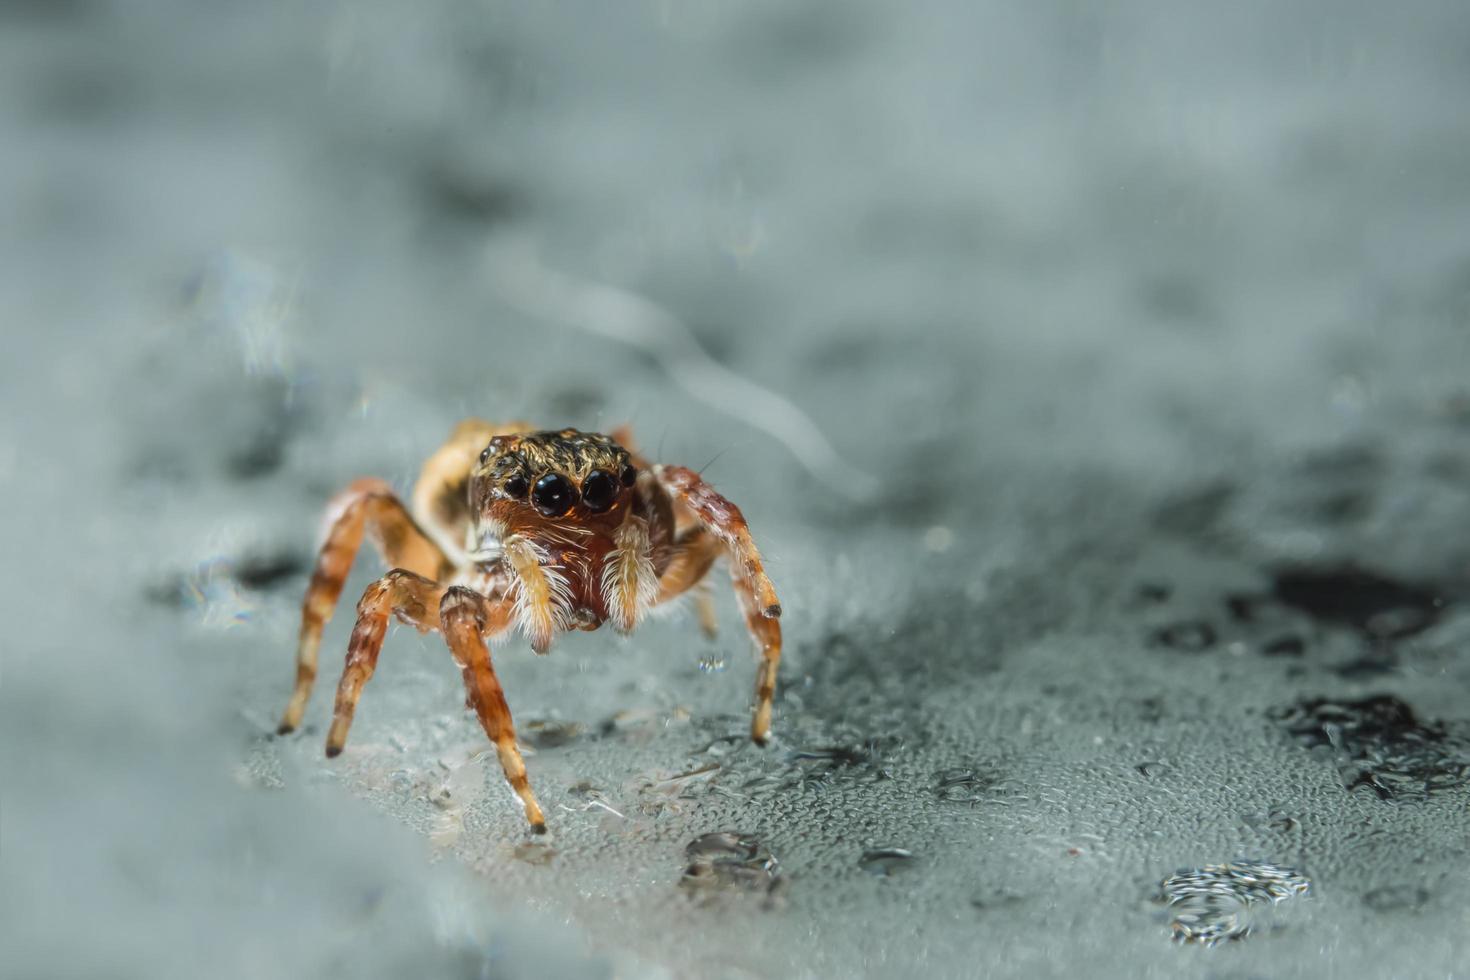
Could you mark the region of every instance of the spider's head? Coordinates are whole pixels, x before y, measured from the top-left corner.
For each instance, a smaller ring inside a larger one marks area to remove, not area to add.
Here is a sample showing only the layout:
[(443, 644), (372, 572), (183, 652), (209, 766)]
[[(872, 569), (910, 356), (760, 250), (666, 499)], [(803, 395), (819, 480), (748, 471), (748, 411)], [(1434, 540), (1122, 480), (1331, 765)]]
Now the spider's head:
[(543, 525), (549, 522), (577, 525), (601, 523), (605, 515), (619, 514), (628, 503), (637, 472), (627, 451), (606, 435), (565, 429), (496, 436), (485, 448), (473, 473), (470, 492), (472, 504), (478, 514), (508, 528)]

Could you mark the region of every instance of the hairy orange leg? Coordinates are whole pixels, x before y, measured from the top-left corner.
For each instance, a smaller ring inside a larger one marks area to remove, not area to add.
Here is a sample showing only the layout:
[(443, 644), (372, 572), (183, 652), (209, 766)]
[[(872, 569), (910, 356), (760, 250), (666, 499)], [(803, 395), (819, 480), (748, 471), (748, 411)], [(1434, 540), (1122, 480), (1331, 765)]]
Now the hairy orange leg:
[(451, 587), (443, 596), (440, 613), (442, 631), (457, 663), (461, 669), (470, 705), (476, 713), (486, 734), (495, 745), (505, 777), (520, 801), (534, 833), (545, 832), (545, 817), (530, 786), (523, 760), (517, 744), (513, 721), (503, 690), (495, 673), (485, 638), (502, 632), (509, 627), (514, 608), (512, 600), (491, 600), (465, 587)]
[(389, 617), (395, 615), (423, 631), (439, 628), (439, 606), (446, 587), (404, 569), (395, 569), (369, 586), (358, 605), (358, 619), (350, 639), (344, 670), (336, 695), (333, 719), (326, 741), (326, 756), (335, 758), (344, 747), (362, 689), (374, 673), (386, 632)]
[[(756, 707), (751, 730), (752, 740), (761, 745), (769, 739), (772, 705), (782, 648), (782, 639), (779, 621), (781, 606), (743, 516), (738, 507), (719, 494), (695, 472), (684, 467), (667, 466), (658, 468), (657, 477), (673, 498), (700, 522), (700, 527), (727, 549), (730, 556), (732, 580), (750, 633), (760, 651), (762, 659), (757, 671), (756, 690)], [(696, 532), (686, 532), (681, 541), (697, 542)], [(671, 561), (667, 570), (676, 571), (679, 566), (677, 561)]]
[(326, 512), (331, 522), (304, 598), (298, 644), (295, 686), (278, 728), (279, 735), (289, 733), (300, 725), (317, 672), (320, 641), (324, 625), (330, 620), (366, 531), (371, 531), (389, 565), (430, 578), (446, 578), (453, 566), (447, 557), (421, 530), (384, 480), (368, 478), (355, 481), (333, 499)]

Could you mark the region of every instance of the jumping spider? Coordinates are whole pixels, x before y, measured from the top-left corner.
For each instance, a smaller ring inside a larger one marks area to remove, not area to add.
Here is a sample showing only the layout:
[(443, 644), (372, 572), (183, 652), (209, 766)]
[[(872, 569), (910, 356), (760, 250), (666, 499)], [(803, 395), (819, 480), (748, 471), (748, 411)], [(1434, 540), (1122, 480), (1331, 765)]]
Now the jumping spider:
[[(362, 688), (373, 674), (391, 614), (422, 631), (440, 630), (462, 672), (468, 696), (534, 831), (544, 832), (544, 815), (530, 787), (507, 704), (485, 643), (518, 625), (537, 653), (545, 653), (559, 631), (596, 629), (606, 621), (626, 634), (653, 608), (699, 586), (716, 559), (726, 553), (749, 632), (760, 649), (751, 737), (759, 745), (767, 741), (781, 648), (780, 605), (740, 511), (687, 467), (652, 465), (610, 436), (573, 430), (532, 431), (524, 424), (498, 425), (470, 418), (426, 462), (412, 493), (412, 514), (381, 479), (358, 479), (332, 500), (327, 511), (328, 531), (303, 602), (295, 688), (278, 730), (287, 734), (299, 726), (316, 676), (321, 631), (334, 610), (365, 531), (369, 532), (392, 570), (369, 586), (359, 603), (326, 744), (328, 758), (342, 751)], [(712, 634), (715, 618), (707, 591), (694, 591), (703, 629)]]

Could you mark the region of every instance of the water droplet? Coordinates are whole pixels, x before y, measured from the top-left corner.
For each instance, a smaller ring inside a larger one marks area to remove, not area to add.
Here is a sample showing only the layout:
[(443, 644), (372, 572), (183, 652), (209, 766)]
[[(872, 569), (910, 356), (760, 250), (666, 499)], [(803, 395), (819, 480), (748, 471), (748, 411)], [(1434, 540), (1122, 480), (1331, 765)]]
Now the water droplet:
[(1286, 635), (1267, 642), (1262, 648), (1262, 653), (1269, 657), (1301, 657), (1305, 651), (1305, 644), (1301, 637), (1294, 635)]
[(1273, 808), (1267, 811), (1244, 814), (1241, 819), (1248, 826), (1258, 830), (1280, 833), (1287, 833), (1298, 829), (1299, 823), (1296, 819), (1280, 809)]
[(1004, 797), (1010, 795), (1001, 774), (976, 767), (957, 767), (937, 771), (934, 775), (933, 792), (941, 802), (966, 804), (973, 806), (983, 803), (1005, 803)]
[(907, 849), (895, 847), (873, 848), (864, 852), (859, 860), (859, 867), (868, 873), (878, 877), (889, 877), (913, 865), (916, 857)]
[(1368, 892), (1363, 897), (1364, 903), (1374, 911), (1380, 913), (1406, 911), (1416, 911), (1426, 903), (1430, 897), (1427, 889), (1413, 885), (1404, 884), (1379, 887)]
[(1269, 712), (1305, 748), (1330, 752), (1348, 789), (1367, 786), (1382, 799), (1421, 799), (1439, 791), (1456, 789), (1470, 783), (1470, 748), (1462, 739), (1452, 738), (1438, 722), (1421, 722), (1407, 703), (1390, 695), (1379, 695), (1356, 701), (1307, 700)]
[(1180, 871), (1161, 882), (1158, 900), (1166, 905), (1173, 937), (1178, 941), (1212, 946), (1220, 942), (1241, 940), (1254, 933), (1275, 927), (1274, 909), (1282, 903), (1310, 893), (1310, 879), (1296, 870), (1266, 863), (1240, 862)]
[(688, 863), (680, 884), (687, 892), (709, 898), (721, 892), (756, 892), (764, 895), (768, 903), (773, 900), (782, 883), (777, 860), (754, 835), (733, 831), (719, 831), (702, 835), (689, 842), (684, 849)]
[(1151, 635), (1151, 642), (1157, 645), (1188, 652), (1199, 652), (1213, 647), (1217, 640), (1216, 630), (1209, 623), (1202, 621), (1186, 621), (1168, 625), (1157, 630)]
[(533, 719), (517, 727), (522, 739), (538, 749), (547, 749), (557, 747), (571, 743), (584, 729), (580, 723), (541, 719)]

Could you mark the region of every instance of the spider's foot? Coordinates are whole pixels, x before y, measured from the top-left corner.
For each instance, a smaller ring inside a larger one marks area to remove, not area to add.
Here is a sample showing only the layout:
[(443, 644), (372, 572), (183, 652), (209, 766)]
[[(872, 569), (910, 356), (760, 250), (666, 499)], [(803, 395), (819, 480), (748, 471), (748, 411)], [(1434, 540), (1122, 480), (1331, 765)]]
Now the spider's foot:
[(534, 822), (529, 825), (532, 835), (543, 835), (547, 833), (547, 828), (544, 822)]
[(276, 730), (276, 735), (283, 736), (290, 734), (295, 730), (295, 725), (283, 720), (278, 726)]

